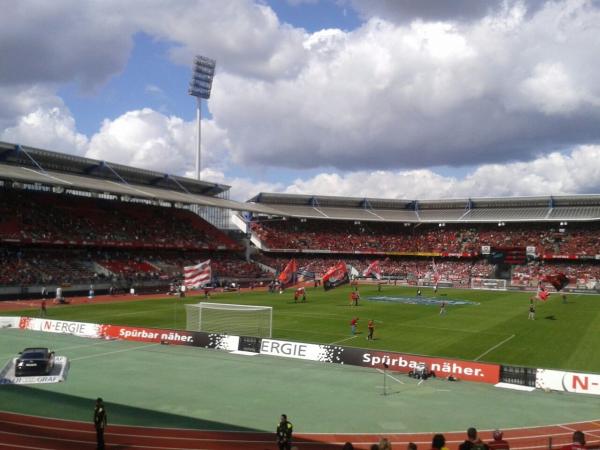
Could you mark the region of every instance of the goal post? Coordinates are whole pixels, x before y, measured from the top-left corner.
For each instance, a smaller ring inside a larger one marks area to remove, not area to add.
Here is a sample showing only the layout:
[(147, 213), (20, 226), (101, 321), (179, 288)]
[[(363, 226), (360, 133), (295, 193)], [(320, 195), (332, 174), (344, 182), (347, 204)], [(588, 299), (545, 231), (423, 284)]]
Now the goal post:
[(507, 290), (507, 280), (503, 279), (493, 279), (475, 278), (471, 278), (471, 289), (492, 290)]
[(264, 306), (228, 304), (201, 302), (196, 304), (186, 304), (186, 329), (192, 331), (199, 331), (211, 333), (268, 338), (272, 337), (272, 307)]

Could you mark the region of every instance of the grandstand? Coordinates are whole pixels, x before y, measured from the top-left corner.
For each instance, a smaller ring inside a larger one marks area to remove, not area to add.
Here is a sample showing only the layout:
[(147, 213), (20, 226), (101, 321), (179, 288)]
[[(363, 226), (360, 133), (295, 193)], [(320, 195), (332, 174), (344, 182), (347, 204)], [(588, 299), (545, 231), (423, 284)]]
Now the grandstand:
[[(570, 289), (597, 290), (600, 286), (600, 195), (548, 197), (442, 200), (396, 200), (262, 193), (247, 201), (254, 205), (259, 204), (279, 212), (279, 217), (257, 213), (252, 216), (238, 216), (234, 222), (244, 231), (251, 234), (251, 241), (264, 253), (254, 256), (261, 263), (279, 270), (290, 255), (298, 256), (301, 265), (321, 275), (336, 259), (342, 259), (360, 270), (365, 269), (368, 260), (383, 259), (382, 270), (387, 277), (413, 283), (431, 283), (435, 271), (441, 280), (456, 286), (468, 286), (473, 277), (508, 279), (515, 288), (534, 288), (543, 275), (563, 271), (571, 280)], [(438, 263), (434, 269), (432, 258), (437, 258)]]
[[(387, 279), (414, 284), (431, 284), (434, 278), (454, 286), (469, 287), (471, 278), (504, 278), (515, 288), (533, 288), (544, 274), (562, 271), (571, 279), (570, 289), (595, 290), (600, 284), (600, 195), (518, 198), (431, 200), (396, 200), (262, 193), (242, 204), (225, 198), (230, 187), (81, 157), (0, 142), (0, 261), (1, 295), (11, 296), (38, 291), (42, 285), (61, 285), (84, 292), (91, 283), (101, 290), (115, 284), (124, 289), (131, 285), (158, 287), (180, 276), (182, 267), (202, 259), (213, 259), (215, 277), (224, 280), (267, 280), (289, 260), (290, 253), (299, 255), (300, 266), (320, 275), (338, 259), (343, 259), (361, 272), (373, 258), (382, 259), (381, 267)], [(231, 209), (239, 212), (232, 220), (257, 248), (247, 249), (247, 242), (233, 239), (224, 232)], [(255, 263), (246, 258), (246, 250), (252, 250)], [(200, 216), (194, 212), (199, 206)]]
[(229, 279), (261, 278), (265, 275), (257, 265), (247, 262), (243, 256), (243, 247), (224, 232), (231, 209), (272, 214), (271, 209), (227, 200), (229, 186), (170, 175), (71, 155), (6, 143), (0, 144), (0, 297), (26, 296), (40, 292), (41, 286), (63, 286), (66, 293), (85, 292), (92, 283), (98, 292), (113, 287), (126, 289), (133, 285), (156, 289), (181, 275), (182, 267), (202, 259), (212, 259), (215, 276), (222, 281)]

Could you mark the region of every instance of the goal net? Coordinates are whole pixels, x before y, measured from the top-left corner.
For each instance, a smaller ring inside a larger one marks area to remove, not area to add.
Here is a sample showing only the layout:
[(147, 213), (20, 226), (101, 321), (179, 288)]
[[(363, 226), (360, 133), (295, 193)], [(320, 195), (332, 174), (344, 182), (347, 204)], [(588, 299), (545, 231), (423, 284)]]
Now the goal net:
[(206, 332), (242, 336), (252, 336), (257, 337), (270, 338), (272, 333), (272, 307), (264, 306), (257, 306), (201, 302), (197, 304), (186, 304), (186, 329), (192, 331), (201, 331)]
[(471, 278), (471, 289), (498, 290), (507, 290), (507, 280), (503, 279), (493, 279), (475, 278)]

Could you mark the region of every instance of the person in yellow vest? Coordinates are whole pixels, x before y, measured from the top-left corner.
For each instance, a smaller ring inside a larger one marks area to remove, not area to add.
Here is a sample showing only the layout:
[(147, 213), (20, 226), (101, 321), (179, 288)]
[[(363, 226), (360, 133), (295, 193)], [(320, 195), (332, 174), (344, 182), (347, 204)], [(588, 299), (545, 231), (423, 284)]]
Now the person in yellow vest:
[(279, 450), (291, 450), (292, 439), (293, 427), (292, 423), (287, 420), (287, 416), (284, 414), (282, 414), (278, 425), (276, 431), (277, 438), (277, 442)]

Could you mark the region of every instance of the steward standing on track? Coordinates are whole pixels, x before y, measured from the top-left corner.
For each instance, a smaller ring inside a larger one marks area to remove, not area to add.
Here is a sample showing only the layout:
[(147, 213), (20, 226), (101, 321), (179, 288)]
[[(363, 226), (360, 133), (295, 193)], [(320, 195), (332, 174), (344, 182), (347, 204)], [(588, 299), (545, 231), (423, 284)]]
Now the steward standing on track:
[(102, 398), (98, 398), (96, 402), (94, 413), (94, 426), (96, 431), (97, 439), (97, 450), (105, 450), (104, 435), (104, 431), (106, 427), (107, 423), (107, 416), (104, 404)]
[(287, 420), (287, 416), (284, 414), (282, 414), (278, 425), (276, 430), (277, 438), (277, 442), (279, 450), (291, 450), (293, 426), (292, 423)]

